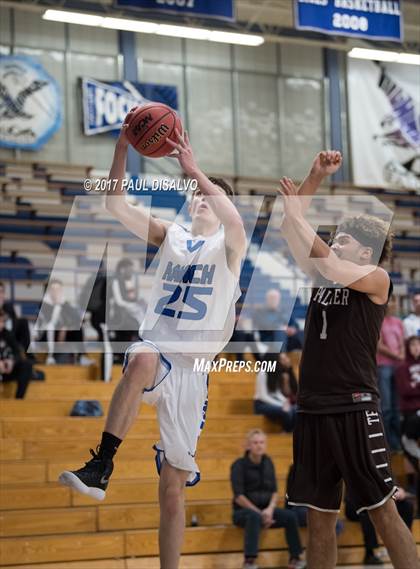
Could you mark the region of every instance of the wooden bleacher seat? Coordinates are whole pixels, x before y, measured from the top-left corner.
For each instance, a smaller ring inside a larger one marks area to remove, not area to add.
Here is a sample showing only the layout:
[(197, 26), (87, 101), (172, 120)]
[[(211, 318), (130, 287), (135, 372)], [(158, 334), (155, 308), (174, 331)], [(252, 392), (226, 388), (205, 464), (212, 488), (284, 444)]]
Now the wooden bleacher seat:
[[(79, 467), (89, 458), (88, 449), (98, 442), (105, 418), (70, 418), (69, 414), (75, 399), (99, 399), (106, 414), (121, 369), (114, 367), (111, 384), (98, 381), (98, 366), (42, 366), (47, 381), (30, 383), (26, 399), (19, 401), (12, 399), (16, 384), (0, 385), (0, 534), (1, 562), (5, 568), (24, 569), (151, 569), (160, 567), (157, 557), (157, 483), (152, 446), (158, 435), (155, 409), (145, 405), (137, 422), (120, 448), (113, 478), (104, 503), (98, 503), (56, 483), (60, 470)], [(268, 430), (269, 451), (276, 465), (280, 494), (284, 495), (285, 477), (292, 458), (292, 440), (290, 435), (278, 434), (278, 427), (263, 417), (253, 415), (254, 374), (224, 374), (211, 376), (207, 419), (198, 450), (202, 481), (195, 487), (187, 490), (187, 524), (195, 513), (201, 527), (187, 529), (181, 568), (188, 569), (238, 569), (242, 562), (243, 532), (231, 525), (231, 491), (229, 479), (230, 464), (241, 454), (244, 433), (253, 426)], [(80, 193), (82, 180), (91, 173), (88, 166), (0, 160), (0, 204), (3, 214), (31, 215), (30, 219), (21, 217), (6, 221), (1, 254), (14, 253), (29, 259), (34, 267), (51, 270), (55, 256), (54, 247), (62, 235), (34, 235), (7, 231), (8, 226), (63, 229), (76, 193)], [(396, 245), (402, 247), (395, 255), (402, 273), (416, 270), (420, 220), (413, 205), (413, 193), (333, 185), (321, 189), (319, 202), (328, 204), (328, 195), (352, 195), (355, 207), (373, 193), (383, 202), (397, 211), (393, 226), (397, 234)], [(288, 562), (283, 530), (269, 530), (262, 535), (259, 566), (272, 568)], [(86, 243), (84, 220), (74, 225), (81, 233), (70, 236), (71, 253), (65, 261), (67, 270), (75, 272), (101, 249), (101, 243)], [(134, 240), (105, 216), (87, 209), (79, 212), (81, 217), (109, 236), (121, 257)], [(339, 542), (339, 563), (361, 562), (364, 554), (360, 527), (348, 522)], [(277, 180), (239, 179), (235, 184), (240, 191), (274, 195)], [(40, 284), (20, 277), (15, 282), (18, 300), (34, 301)], [(153, 212), (171, 217), (172, 208), (162, 205)], [(420, 543), (420, 522), (414, 524), (415, 539)], [(136, 258), (144, 258), (145, 247), (135, 251)], [(397, 461), (395, 472), (402, 475), (402, 463)], [(32, 294), (25, 292), (26, 284), (32, 282)], [(250, 195), (248, 215), (253, 210)]]
[[(133, 568), (157, 567), (158, 488), (151, 446), (157, 437), (155, 410), (145, 405), (136, 423), (121, 447), (106, 502), (98, 503), (57, 483), (57, 475), (65, 468), (78, 467), (97, 440), (103, 427), (104, 418), (70, 418), (68, 414), (75, 399), (86, 395), (86, 388), (92, 397), (100, 399), (106, 410), (119, 374), (119, 366), (114, 367), (112, 383), (108, 384), (92, 379), (96, 367), (66, 366), (42, 366), (47, 376), (46, 382), (31, 382), (26, 400), (2, 399), (0, 427), (0, 504), (2, 563), (6, 565), (55, 563), (54, 569), (62, 562), (68, 568), (79, 559), (81, 568), (85, 560), (103, 558), (103, 568), (115, 556), (129, 559)], [(251, 415), (254, 374), (243, 372), (239, 374), (215, 374), (211, 376), (208, 416), (199, 447), (199, 460), (203, 480), (196, 487), (186, 490), (186, 518), (188, 524), (193, 514), (198, 518), (199, 528), (187, 528), (182, 565), (193, 568), (198, 561), (201, 567), (238, 568), (242, 558), (243, 531), (231, 526), (231, 491), (229, 477), (230, 464), (241, 454), (244, 432), (257, 425), (268, 431), (269, 450), (277, 469), (280, 496), (284, 496), (286, 474), (291, 462), (291, 435), (277, 434), (277, 427), (262, 417)], [(260, 562), (261, 567), (272, 567), (287, 560), (283, 530), (269, 530), (262, 534)], [(361, 561), (363, 554), (361, 533), (357, 524), (348, 523), (344, 533), (339, 539), (339, 559), (344, 562)], [(420, 542), (420, 524), (416, 521), (414, 530)]]
[[(40, 563), (50, 561), (81, 560), (115, 557), (156, 556), (158, 549), (158, 538), (156, 529), (112, 531), (93, 533), (81, 533), (40, 536), (33, 536), (29, 539), (24, 537), (2, 538), (3, 562), (8, 564), (29, 563)], [(243, 532), (238, 528), (221, 526), (209, 527), (187, 528), (184, 542), (183, 553), (191, 554), (241, 551), (243, 546)], [(360, 548), (362, 544), (362, 537), (360, 527), (356, 524), (348, 524), (349, 528), (338, 539), (340, 556), (343, 560), (345, 549), (356, 546)], [(262, 551), (285, 549), (284, 530), (273, 529), (262, 532), (260, 546)], [(415, 534), (418, 541), (420, 524), (416, 521), (414, 525)], [(303, 542), (306, 542), (306, 531), (302, 530)], [(218, 567), (225, 569), (225, 564)], [(151, 565), (143, 564), (143, 568)]]

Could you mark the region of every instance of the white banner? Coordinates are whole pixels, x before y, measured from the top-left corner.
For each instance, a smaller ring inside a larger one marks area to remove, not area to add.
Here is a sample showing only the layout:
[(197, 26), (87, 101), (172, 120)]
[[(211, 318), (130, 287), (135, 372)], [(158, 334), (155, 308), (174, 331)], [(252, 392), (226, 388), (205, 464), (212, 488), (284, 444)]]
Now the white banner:
[(358, 185), (381, 186), (408, 189), (420, 191), (420, 71), (418, 66), (386, 63), (377, 63), (349, 58), (348, 73), (349, 107), (349, 116), (352, 152), (354, 182)]

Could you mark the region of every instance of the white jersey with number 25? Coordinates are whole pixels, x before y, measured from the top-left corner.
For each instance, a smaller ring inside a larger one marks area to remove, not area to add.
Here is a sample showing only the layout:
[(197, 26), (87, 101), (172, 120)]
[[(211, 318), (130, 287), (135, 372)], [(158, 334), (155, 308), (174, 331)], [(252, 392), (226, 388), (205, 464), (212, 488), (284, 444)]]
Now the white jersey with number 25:
[(239, 278), (233, 274), (227, 264), (224, 229), (222, 225), (219, 230), (211, 236), (193, 235), (186, 228), (174, 223), (169, 228), (160, 252), (160, 258), (147, 311), (139, 332), (142, 339), (154, 342), (162, 352), (175, 353), (189, 359), (200, 355), (212, 358), (222, 350), (232, 335), (235, 319), (235, 304), (240, 296)]

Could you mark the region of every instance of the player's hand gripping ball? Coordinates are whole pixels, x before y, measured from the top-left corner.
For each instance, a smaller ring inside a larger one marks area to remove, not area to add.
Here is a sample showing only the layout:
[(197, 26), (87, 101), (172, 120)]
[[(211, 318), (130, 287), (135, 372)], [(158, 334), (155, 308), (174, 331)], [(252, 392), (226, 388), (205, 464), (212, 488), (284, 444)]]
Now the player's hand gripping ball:
[(167, 138), (177, 141), (175, 129), (182, 133), (183, 130), (182, 123), (177, 113), (167, 105), (152, 102), (141, 106), (134, 110), (130, 120), (126, 131), (126, 135), (130, 143), (141, 155), (153, 158), (163, 157), (171, 153), (174, 149), (166, 141)]

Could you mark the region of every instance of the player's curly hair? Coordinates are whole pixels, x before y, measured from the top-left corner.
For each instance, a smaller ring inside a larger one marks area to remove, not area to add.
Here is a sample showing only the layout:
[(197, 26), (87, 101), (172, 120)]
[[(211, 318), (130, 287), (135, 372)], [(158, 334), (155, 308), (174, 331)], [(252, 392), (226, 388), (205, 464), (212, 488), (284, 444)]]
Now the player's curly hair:
[(349, 234), (364, 246), (371, 247), (373, 251), (372, 262), (379, 264), (390, 258), (392, 250), (392, 245), (394, 234), (389, 229), (389, 224), (381, 219), (377, 217), (366, 214), (361, 214), (356, 216), (346, 219), (338, 225), (331, 238), (340, 232)]

